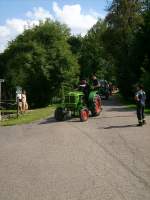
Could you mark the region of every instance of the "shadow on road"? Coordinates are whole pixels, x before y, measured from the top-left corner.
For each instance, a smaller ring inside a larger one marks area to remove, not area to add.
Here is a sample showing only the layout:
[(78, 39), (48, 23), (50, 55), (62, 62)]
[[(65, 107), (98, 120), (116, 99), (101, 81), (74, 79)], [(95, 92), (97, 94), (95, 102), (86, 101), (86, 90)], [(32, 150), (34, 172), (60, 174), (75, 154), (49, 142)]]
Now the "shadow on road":
[(130, 109), (130, 111), (127, 107), (123, 106), (118, 106), (120, 107), (113, 107), (107, 110), (108, 111), (121, 112), (134, 111), (134, 109)]
[(39, 122), (38, 125), (41, 125), (54, 123), (58, 123), (60, 122), (56, 121), (54, 117), (49, 117), (51, 118), (48, 118), (44, 120)]
[(71, 118), (70, 120), (70, 118), (63, 121), (56, 121), (54, 117), (49, 117), (51, 118), (48, 118), (39, 122), (38, 125), (50, 124), (55, 123), (69, 122), (81, 122), (80, 119), (76, 118)]
[(103, 128), (106, 129), (114, 129), (117, 128), (115, 129), (120, 128), (126, 128), (133, 127), (137, 127), (137, 124), (134, 124), (130, 125), (124, 125), (114, 126), (110, 126)]
[(109, 118), (118, 118), (131, 117), (136, 116), (133, 114), (129, 115), (119, 115), (115, 116), (117, 115), (113, 116), (105, 116), (101, 117), (105, 119), (106, 117), (106, 119)]

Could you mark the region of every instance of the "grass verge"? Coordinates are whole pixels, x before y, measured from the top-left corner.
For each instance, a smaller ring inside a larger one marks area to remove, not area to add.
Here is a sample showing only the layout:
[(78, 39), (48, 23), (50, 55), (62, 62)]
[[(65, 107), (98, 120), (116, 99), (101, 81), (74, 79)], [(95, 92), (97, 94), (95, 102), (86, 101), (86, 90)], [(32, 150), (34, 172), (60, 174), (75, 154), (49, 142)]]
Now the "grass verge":
[(47, 117), (52, 115), (55, 109), (55, 105), (51, 106), (50, 106), (43, 108), (32, 110), (27, 111), (26, 113), (21, 115), (18, 118), (14, 117), (16, 118), (11, 118), (7, 120), (2, 121), (0, 122), (0, 126), (6, 126), (17, 125), (30, 123), (35, 121), (38, 120), (42, 119), (47, 118)]
[[(118, 93), (114, 96), (116, 96), (120, 103), (125, 105), (127, 108), (127, 109), (134, 110), (132, 109), (136, 110), (136, 104), (133, 104), (133, 102), (124, 100), (125, 99), (121, 96), (122, 95)], [(145, 114), (146, 114), (150, 115), (150, 108), (147, 108), (146, 106), (145, 110)]]

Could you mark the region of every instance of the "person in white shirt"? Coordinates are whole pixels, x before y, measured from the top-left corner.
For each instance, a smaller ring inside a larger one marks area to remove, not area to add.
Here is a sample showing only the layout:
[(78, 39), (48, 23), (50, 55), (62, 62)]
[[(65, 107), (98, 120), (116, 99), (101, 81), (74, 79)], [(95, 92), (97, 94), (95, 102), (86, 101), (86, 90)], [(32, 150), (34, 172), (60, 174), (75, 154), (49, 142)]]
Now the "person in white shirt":
[(22, 112), (22, 94), (21, 93), (17, 93), (16, 97), (16, 101), (18, 104), (20, 112)]
[(27, 107), (28, 103), (27, 105), (26, 91), (24, 90), (22, 93), (22, 111), (25, 112), (28, 108), (27, 109), (28, 105)]

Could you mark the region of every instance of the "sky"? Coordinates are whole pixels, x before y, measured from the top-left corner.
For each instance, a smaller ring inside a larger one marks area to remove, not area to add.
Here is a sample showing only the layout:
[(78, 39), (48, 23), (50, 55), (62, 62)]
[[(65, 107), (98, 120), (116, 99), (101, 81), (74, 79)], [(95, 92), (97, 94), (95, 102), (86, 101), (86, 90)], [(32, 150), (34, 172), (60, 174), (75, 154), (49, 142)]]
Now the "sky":
[(14, 39), (17, 35), (21, 34), (24, 30), (24, 28), (32, 27), (39, 24), (39, 20), (44, 20), (49, 17), (52, 20), (57, 20), (63, 23), (67, 24), (70, 29), (72, 34), (76, 35), (77, 34), (85, 35), (90, 28), (94, 25), (99, 18), (104, 18), (106, 15), (106, 9), (108, 5), (107, 2), (109, 0), (0, 0), (0, 52), (3, 52), (7, 46), (8, 42)]

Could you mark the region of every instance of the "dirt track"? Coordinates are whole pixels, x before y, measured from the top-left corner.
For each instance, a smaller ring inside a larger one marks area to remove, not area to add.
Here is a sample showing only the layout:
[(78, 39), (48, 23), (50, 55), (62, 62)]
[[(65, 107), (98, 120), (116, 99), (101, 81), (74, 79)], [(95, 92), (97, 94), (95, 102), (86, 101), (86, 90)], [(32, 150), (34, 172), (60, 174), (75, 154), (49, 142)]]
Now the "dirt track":
[(75, 119), (65, 122), (58, 123), (52, 118), (28, 125), (8, 127), (0, 127), (0, 200), (150, 200), (150, 117), (147, 117), (148, 124), (143, 127), (136, 127), (137, 120), (134, 111), (126, 111), (123, 106), (119, 105), (113, 97), (108, 101), (104, 101), (103, 110), (100, 116), (95, 118), (90, 118), (88, 122), (82, 123)]

